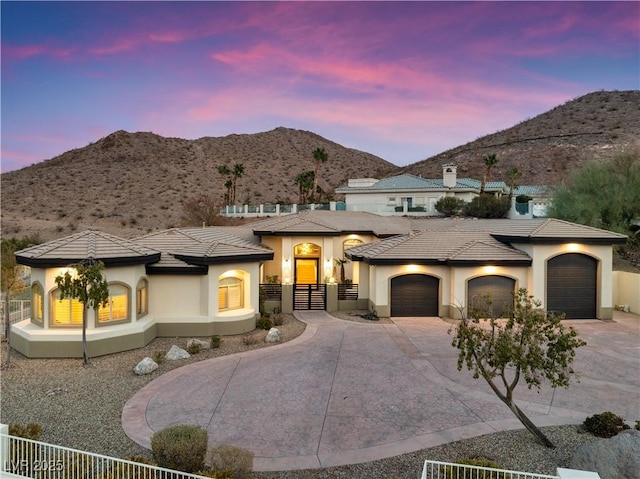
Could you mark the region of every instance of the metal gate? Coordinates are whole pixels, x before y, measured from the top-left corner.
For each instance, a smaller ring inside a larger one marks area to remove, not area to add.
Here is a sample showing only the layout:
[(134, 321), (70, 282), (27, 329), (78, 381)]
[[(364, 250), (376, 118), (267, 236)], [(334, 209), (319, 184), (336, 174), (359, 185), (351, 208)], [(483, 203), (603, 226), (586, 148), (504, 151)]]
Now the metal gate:
[(296, 284), (294, 290), (294, 310), (326, 310), (326, 284)]

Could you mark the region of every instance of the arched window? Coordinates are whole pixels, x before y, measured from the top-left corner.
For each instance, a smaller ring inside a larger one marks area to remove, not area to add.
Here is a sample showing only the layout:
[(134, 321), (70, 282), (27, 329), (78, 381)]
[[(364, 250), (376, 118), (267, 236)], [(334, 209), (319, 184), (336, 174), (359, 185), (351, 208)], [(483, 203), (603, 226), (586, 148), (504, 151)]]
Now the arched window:
[(36, 282), (32, 284), (31, 291), (31, 322), (35, 323), (41, 326), (44, 326), (44, 317), (43, 313), (44, 305), (44, 292), (42, 286)]
[(363, 241), (359, 239), (355, 238), (349, 238), (351, 239), (346, 239), (343, 243), (343, 256), (345, 251), (353, 247), (355, 247), (363, 244)]
[(218, 295), (219, 310), (223, 311), (243, 308), (244, 304), (243, 283), (242, 279), (235, 277), (227, 277), (219, 280)]
[(123, 322), (129, 320), (129, 288), (122, 284), (115, 283), (113, 284), (109, 284), (109, 297), (107, 307), (100, 307), (98, 311), (98, 325), (116, 322)]
[(50, 326), (71, 326), (78, 327), (82, 326), (84, 310), (83, 304), (77, 298), (70, 298), (60, 299), (60, 289), (54, 289), (51, 294), (51, 315)]
[(136, 310), (137, 318), (140, 318), (148, 314), (148, 281), (143, 278), (138, 283), (136, 290)]

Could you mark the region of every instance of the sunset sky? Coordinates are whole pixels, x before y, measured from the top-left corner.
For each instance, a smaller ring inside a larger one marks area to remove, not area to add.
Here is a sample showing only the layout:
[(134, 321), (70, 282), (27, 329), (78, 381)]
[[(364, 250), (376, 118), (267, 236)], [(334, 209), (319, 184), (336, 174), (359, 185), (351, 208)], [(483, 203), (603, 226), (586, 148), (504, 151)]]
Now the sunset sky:
[(1, 2), (1, 7), (1, 156), (3, 172), (18, 169), (94, 142), (116, 130), (149, 131), (165, 136), (193, 139), (201, 137), (267, 131), (279, 126), (308, 130), (340, 144), (375, 154), (397, 165), (409, 164), (513, 125), (581, 95), (598, 90), (640, 89), (640, 2), (126, 2)]

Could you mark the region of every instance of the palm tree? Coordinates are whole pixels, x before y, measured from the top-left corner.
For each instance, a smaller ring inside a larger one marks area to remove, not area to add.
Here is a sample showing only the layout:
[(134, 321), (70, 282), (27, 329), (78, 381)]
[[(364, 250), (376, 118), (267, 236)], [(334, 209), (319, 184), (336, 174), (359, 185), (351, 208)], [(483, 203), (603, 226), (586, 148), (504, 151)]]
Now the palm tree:
[(486, 184), (487, 178), (492, 167), (494, 167), (498, 162), (496, 154), (490, 154), (485, 156), (483, 160), (486, 168), (483, 177), (480, 190), (481, 196), (485, 191)]
[(510, 181), (509, 182), (510, 189), (509, 192), (509, 200), (511, 201), (515, 189), (519, 186), (518, 182), (522, 177), (522, 172), (516, 167), (512, 167), (507, 171), (507, 175)]
[(305, 204), (307, 203), (310, 191), (313, 186), (315, 176), (313, 171), (306, 171), (299, 174), (295, 177), (294, 183), (299, 186), (299, 204)]
[(320, 165), (328, 161), (328, 154), (324, 148), (318, 146), (313, 152), (313, 156), (315, 164), (314, 167), (314, 182), (312, 192), (313, 198), (316, 202), (316, 196), (318, 184), (319, 173)]
[(216, 168), (218, 172), (225, 180), (224, 187), (226, 188), (225, 201), (227, 205), (231, 204), (231, 186), (232, 184), (229, 175), (231, 175), (231, 171), (227, 165), (221, 165)]
[(235, 205), (236, 199), (236, 194), (237, 180), (243, 176), (244, 170), (244, 166), (245, 165), (236, 163), (233, 168), (232, 172), (233, 180), (233, 202)]

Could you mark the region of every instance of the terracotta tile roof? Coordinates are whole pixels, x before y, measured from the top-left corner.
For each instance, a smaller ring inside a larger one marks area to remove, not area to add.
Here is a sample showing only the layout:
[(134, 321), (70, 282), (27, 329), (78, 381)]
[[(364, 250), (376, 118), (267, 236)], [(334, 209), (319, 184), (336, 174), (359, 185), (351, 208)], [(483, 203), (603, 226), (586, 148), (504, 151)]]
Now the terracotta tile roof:
[(616, 233), (600, 229), (568, 222), (554, 218), (524, 219), (511, 220), (507, 219), (483, 219), (461, 218), (450, 219), (438, 218), (411, 218), (413, 229), (420, 230), (425, 229), (429, 230), (478, 231), (489, 232), (493, 237), (507, 243), (530, 242), (587, 242), (609, 244), (620, 244), (626, 242), (626, 236)]
[(381, 237), (407, 233), (411, 231), (411, 223), (409, 219), (404, 217), (389, 216), (383, 217), (372, 213), (343, 211), (308, 210), (301, 213), (263, 220), (252, 224), (254, 233), (261, 236), (308, 235), (334, 236), (352, 233), (368, 233)]
[(355, 260), (362, 260), (371, 264), (403, 264), (410, 263), (433, 264), (518, 264), (527, 265), (531, 263), (531, 258), (525, 253), (505, 245), (492, 237), (490, 233), (483, 231), (469, 231), (462, 235), (459, 231), (435, 230), (429, 230), (379, 241), (375, 243), (363, 245), (347, 250), (346, 255)]
[(145, 264), (157, 261), (160, 257), (160, 251), (104, 232), (93, 230), (87, 230), (62, 238), (28, 248), (16, 253), (17, 261), (22, 264), (37, 267), (47, 267), (64, 266), (90, 259), (100, 260), (107, 266), (130, 264)]
[(148, 269), (153, 270), (163, 270), (169, 268), (175, 268), (201, 270), (200, 266), (216, 263), (236, 261), (259, 261), (273, 258), (273, 252), (269, 249), (258, 244), (256, 239), (249, 240), (236, 236), (216, 227), (206, 228), (176, 228), (155, 233), (136, 239), (137, 243), (150, 247), (162, 252), (161, 260)]

